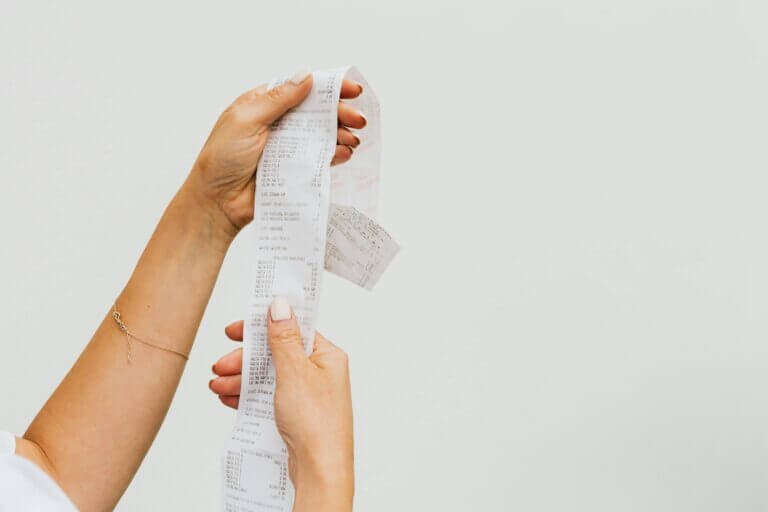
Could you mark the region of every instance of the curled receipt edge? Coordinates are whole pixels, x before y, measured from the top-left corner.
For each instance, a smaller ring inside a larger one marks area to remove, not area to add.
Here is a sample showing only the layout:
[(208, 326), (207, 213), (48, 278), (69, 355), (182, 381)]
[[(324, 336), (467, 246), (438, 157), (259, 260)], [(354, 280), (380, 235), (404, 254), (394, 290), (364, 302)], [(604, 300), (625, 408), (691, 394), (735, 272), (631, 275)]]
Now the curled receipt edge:
[[(285, 115), (274, 125), (258, 166), (253, 233), (256, 237), (255, 282), (251, 290), (244, 326), (242, 381), (237, 419), (224, 455), (223, 495), (225, 512), (291, 511), (295, 492), (289, 478), (287, 451), (274, 423), (275, 372), (267, 342), (266, 317), (272, 299), (279, 295), (286, 297), (292, 305), (301, 330), (306, 353), (312, 352), (323, 268), (370, 290), (400, 249), (388, 233), (372, 220), (377, 206), (381, 146), (379, 104), (370, 86), (354, 67), (313, 72), (312, 90), (303, 102)], [(342, 80), (346, 77), (363, 84), (363, 95), (347, 102), (366, 116), (367, 124), (360, 132), (361, 143), (350, 161), (330, 171), (330, 163), (335, 151), (337, 135), (337, 112)], [(273, 88), (285, 80), (273, 80), (268, 87)]]

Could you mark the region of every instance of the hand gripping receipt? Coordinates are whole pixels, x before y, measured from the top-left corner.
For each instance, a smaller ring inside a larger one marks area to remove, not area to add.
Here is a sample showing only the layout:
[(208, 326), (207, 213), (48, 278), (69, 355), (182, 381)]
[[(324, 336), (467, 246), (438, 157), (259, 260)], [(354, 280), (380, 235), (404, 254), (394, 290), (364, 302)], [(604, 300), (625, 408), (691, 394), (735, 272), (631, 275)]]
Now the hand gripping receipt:
[[(314, 338), (322, 273), (325, 269), (370, 290), (399, 250), (398, 244), (373, 220), (377, 201), (381, 147), (379, 105), (371, 88), (355, 68), (341, 68), (314, 72), (312, 90), (301, 104), (286, 114), (273, 126), (257, 170), (253, 230), (257, 243), (253, 258), (255, 281), (251, 289), (244, 327), (242, 380), (237, 418), (224, 457), (224, 511), (232, 512), (291, 511), (295, 492), (289, 479), (287, 450), (275, 426), (274, 407), (275, 372), (267, 340), (266, 315), (274, 296), (285, 296), (291, 304), (300, 327), (306, 352), (311, 353)], [(363, 94), (347, 102), (364, 114), (368, 121), (360, 136), (361, 142), (351, 160), (330, 172), (330, 163), (335, 151), (337, 134), (337, 109), (342, 81), (346, 77), (363, 84)], [(279, 85), (284, 80), (272, 80), (269, 89)]]

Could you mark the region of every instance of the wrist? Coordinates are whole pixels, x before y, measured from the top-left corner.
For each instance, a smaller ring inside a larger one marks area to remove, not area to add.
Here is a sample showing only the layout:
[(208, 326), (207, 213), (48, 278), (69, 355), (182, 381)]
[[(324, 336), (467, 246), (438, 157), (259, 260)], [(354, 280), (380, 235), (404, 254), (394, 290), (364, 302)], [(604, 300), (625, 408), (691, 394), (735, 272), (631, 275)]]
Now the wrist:
[(229, 220), (216, 202), (204, 194), (196, 183), (193, 174), (183, 184), (173, 201), (179, 206), (186, 218), (191, 220), (194, 224), (195, 228), (207, 242), (215, 248), (225, 252), (239, 231)]
[(314, 482), (307, 484), (299, 484), (294, 488), (296, 489), (293, 512), (351, 512), (353, 508), (353, 499), (354, 491), (351, 485), (332, 483), (319, 484)]
[(296, 493), (294, 512), (310, 511), (351, 511), (354, 494), (354, 479), (352, 466), (348, 464), (326, 464), (318, 466), (310, 467), (297, 465), (293, 474)]

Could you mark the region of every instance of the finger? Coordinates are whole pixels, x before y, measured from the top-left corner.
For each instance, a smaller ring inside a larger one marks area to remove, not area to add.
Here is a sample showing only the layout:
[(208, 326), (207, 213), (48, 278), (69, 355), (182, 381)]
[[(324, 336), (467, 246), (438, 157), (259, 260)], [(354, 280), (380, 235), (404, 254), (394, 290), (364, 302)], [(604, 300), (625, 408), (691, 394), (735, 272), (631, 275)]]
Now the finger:
[(339, 124), (345, 126), (358, 129), (364, 128), (368, 121), (361, 113), (351, 106), (344, 103), (339, 103), (338, 110), (338, 116)]
[(353, 151), (350, 147), (337, 145), (334, 156), (331, 162), (331, 165), (337, 165), (343, 163), (347, 161), (352, 157)]
[(290, 109), (301, 103), (311, 90), (312, 84), (312, 74), (308, 71), (302, 71), (293, 75), (288, 81), (261, 94), (253, 94), (251, 106), (252, 114), (255, 121), (262, 126), (268, 126), (278, 119)]
[(220, 401), (226, 406), (234, 409), (238, 409), (239, 405), (239, 396), (219, 396)]
[(277, 296), (272, 303), (267, 318), (268, 340), (277, 373), (289, 370), (302, 360), (306, 361), (302, 340), (297, 321), (287, 300), (283, 297)]
[(343, 80), (341, 88), (340, 97), (343, 99), (352, 99), (357, 97), (361, 94), (363, 90), (363, 86), (359, 83), (351, 80)]
[(243, 341), (243, 328), (244, 324), (242, 320), (231, 323), (225, 327), (225, 333), (230, 340), (234, 341)]
[(241, 379), (241, 375), (234, 375), (230, 376), (218, 377), (209, 381), (209, 388), (215, 393), (224, 396), (234, 396), (240, 394)]
[(242, 372), (242, 348), (238, 348), (227, 354), (218, 360), (212, 367), (213, 373), (220, 376), (237, 375)]
[(348, 146), (354, 148), (360, 144), (360, 140), (358, 136), (354, 134), (347, 129), (342, 127), (339, 127), (337, 133), (337, 145)]
[(261, 84), (253, 89), (247, 91), (241, 94), (232, 104), (239, 104), (251, 102), (254, 98), (254, 97), (264, 93), (267, 89), (267, 84)]
[(317, 331), (314, 341), (313, 350), (309, 357), (310, 361), (320, 368), (324, 368), (346, 366), (348, 363), (348, 356), (344, 351), (328, 340), (321, 334)]
[(311, 355), (326, 353), (339, 348), (329, 340), (323, 336), (320, 332), (316, 332), (313, 345), (313, 350)]

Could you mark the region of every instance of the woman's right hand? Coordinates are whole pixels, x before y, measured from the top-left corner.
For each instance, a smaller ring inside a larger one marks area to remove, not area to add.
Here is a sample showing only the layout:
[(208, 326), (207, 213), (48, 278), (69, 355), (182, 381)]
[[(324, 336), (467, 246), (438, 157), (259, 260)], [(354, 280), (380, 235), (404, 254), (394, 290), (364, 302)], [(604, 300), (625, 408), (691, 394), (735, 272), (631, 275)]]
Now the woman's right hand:
[[(343, 351), (319, 334), (315, 336), (313, 351), (309, 356), (305, 354), (299, 328), (290, 306), (284, 298), (278, 297), (273, 301), (268, 318), (268, 338), (276, 370), (275, 417), (277, 427), (288, 448), (290, 477), (296, 489), (295, 511), (351, 510), (354, 491), (353, 462), (353, 436), (351, 394), (347, 356)], [(238, 408), (242, 361), (242, 349), (237, 349), (214, 363), (213, 370), (219, 377), (210, 381), (209, 386), (225, 405)], [(232, 340), (243, 341), (243, 321), (227, 326), (225, 332)]]

